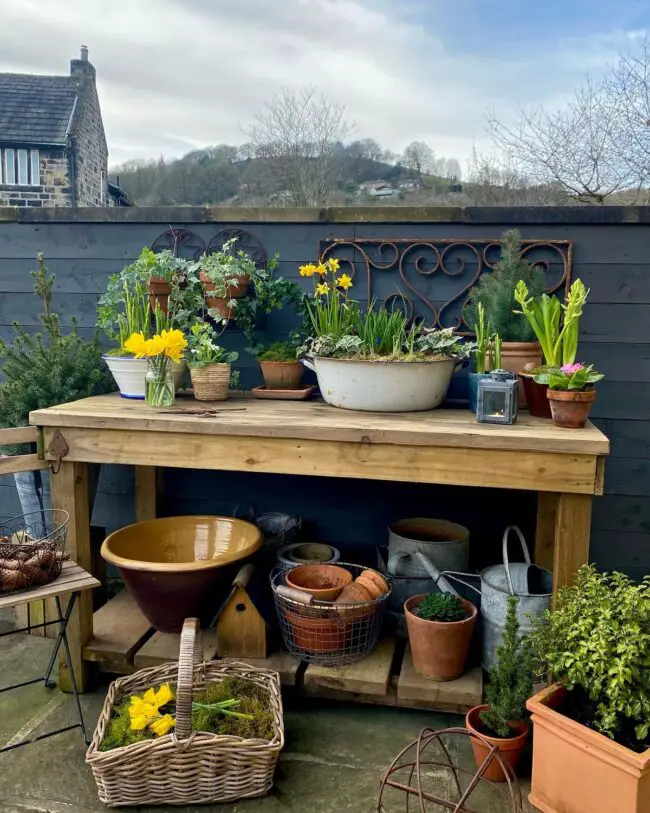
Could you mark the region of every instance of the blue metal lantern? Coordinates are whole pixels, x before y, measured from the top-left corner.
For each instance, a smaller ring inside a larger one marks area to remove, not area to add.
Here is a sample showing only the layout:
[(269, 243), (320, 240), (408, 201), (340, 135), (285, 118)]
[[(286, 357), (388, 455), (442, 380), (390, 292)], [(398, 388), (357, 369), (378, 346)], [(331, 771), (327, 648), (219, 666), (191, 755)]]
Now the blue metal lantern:
[(518, 380), (516, 375), (504, 370), (498, 369), (491, 372), (489, 377), (483, 379), (478, 382), (477, 415), (477, 421), (501, 424), (512, 424), (516, 421), (517, 413)]

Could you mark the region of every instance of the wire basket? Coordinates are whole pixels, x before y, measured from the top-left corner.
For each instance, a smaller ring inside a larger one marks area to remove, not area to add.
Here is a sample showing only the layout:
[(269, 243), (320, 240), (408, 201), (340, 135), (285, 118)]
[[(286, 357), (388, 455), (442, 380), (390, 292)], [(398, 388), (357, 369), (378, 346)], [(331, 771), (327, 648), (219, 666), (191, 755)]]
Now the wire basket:
[(65, 511), (58, 509), (44, 509), (0, 522), (0, 595), (45, 585), (53, 581), (60, 575), (63, 562), (68, 557), (65, 551), (69, 514)]
[[(392, 585), (390, 578), (382, 575), (389, 587), (388, 592), (373, 600), (348, 603), (325, 601), (310, 601), (311, 595), (286, 586), (285, 577), (290, 568), (279, 566), (271, 574), (271, 582), (278, 619), (285, 647), (306, 662), (332, 667), (344, 666), (369, 655), (377, 644), (382, 627), (384, 611), (391, 593)], [(337, 566), (349, 571), (355, 579), (369, 568), (357, 565), (337, 562)]]

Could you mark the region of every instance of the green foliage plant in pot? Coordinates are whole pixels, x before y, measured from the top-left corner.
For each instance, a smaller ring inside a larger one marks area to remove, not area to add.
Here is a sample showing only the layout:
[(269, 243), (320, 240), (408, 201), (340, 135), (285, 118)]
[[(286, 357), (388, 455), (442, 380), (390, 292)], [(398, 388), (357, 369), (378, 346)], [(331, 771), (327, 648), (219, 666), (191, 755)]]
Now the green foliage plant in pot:
[[(481, 275), (477, 284), (470, 292), (467, 309), (470, 325), (478, 322), (478, 304), (482, 304), (493, 331), (502, 338), (502, 368), (518, 374), (528, 362), (538, 366), (541, 362), (541, 350), (533, 330), (527, 321), (516, 312), (515, 288), (519, 280), (524, 280), (533, 296), (541, 295), (544, 289), (544, 276), (542, 271), (524, 258), (520, 235), (517, 230), (510, 230), (503, 233), (501, 255), (491, 271)], [(526, 403), (522, 384), (518, 392), (520, 406)]]
[[(520, 636), (517, 608), (519, 600), (517, 596), (509, 596), (503, 640), (497, 649), (495, 666), (490, 673), (490, 681), (486, 691), (487, 704), (473, 707), (466, 716), (466, 727), (470, 734), (480, 734), (481, 738), (473, 736), (471, 742), (477, 766), (481, 765), (488, 755), (490, 746), (496, 746), (503, 763), (514, 773), (529, 735), (530, 725), (527, 719), (526, 703), (532, 694), (533, 684), (533, 662), (532, 653), (528, 639)], [(486, 779), (499, 782), (506, 781), (506, 776), (500, 763), (494, 757), (481, 774)]]
[(473, 353), (475, 360), (475, 372), (468, 372), (469, 396), (469, 404), (471, 412), (476, 413), (477, 408), (478, 382), (482, 379), (490, 377), (490, 370), (501, 369), (501, 354), (502, 342), (500, 336), (496, 333), (492, 333), (490, 323), (486, 321), (484, 303), (479, 302), (476, 309), (477, 315), (477, 321), (474, 326), (476, 341), (476, 348)]
[(235, 237), (226, 242), (220, 249), (202, 257), (196, 265), (205, 293), (206, 303), (212, 318), (219, 320), (225, 324), (231, 319), (238, 305), (237, 301), (246, 297), (250, 284), (258, 275), (260, 270), (253, 259), (236, 246), (237, 238)]
[(315, 278), (313, 294), (305, 300), (311, 333), (299, 351), (306, 366), (315, 371), (323, 398), (331, 405), (349, 409), (380, 412), (402, 412), (434, 409), (441, 404), (446, 395), (455, 366), (471, 354), (474, 344), (462, 341), (452, 329), (428, 330), (414, 324), (399, 310), (390, 310), (373, 302), (365, 312), (348, 294), (353, 282), (350, 274), (339, 272), (338, 260), (331, 258), (323, 262), (301, 266), (300, 275)]
[(222, 401), (227, 399), (232, 373), (231, 364), (238, 359), (238, 353), (227, 350), (218, 344), (219, 335), (210, 323), (197, 321), (193, 326), (188, 337), (190, 374), (194, 391), (194, 396), (197, 400), (206, 401)]
[(551, 410), (547, 395), (548, 383), (536, 377), (548, 368), (555, 369), (575, 363), (578, 349), (579, 329), (580, 320), (589, 292), (580, 279), (576, 279), (572, 284), (567, 294), (566, 301), (563, 305), (557, 296), (545, 294), (532, 296), (524, 279), (518, 282), (515, 291), (515, 299), (519, 307), (517, 312), (524, 316), (538, 338), (543, 354), (543, 366), (528, 364), (520, 373), (526, 393), (531, 413), (534, 417), (552, 418)]
[[(37, 254), (37, 270), (31, 273), (34, 293), (42, 302), (42, 311), (39, 317), (43, 327), (42, 332), (31, 335), (16, 321), (13, 325), (15, 335), (12, 341), (0, 341), (0, 359), (2, 363), (3, 380), (0, 384), (0, 427), (28, 426), (29, 412), (113, 391), (114, 385), (110, 374), (102, 359), (102, 346), (97, 330), (88, 341), (80, 335), (74, 318), (69, 332), (63, 333), (59, 317), (52, 309), (52, 293), (55, 277), (47, 271), (43, 254)], [(23, 513), (28, 513), (50, 507), (45, 496), (47, 472), (24, 472), (16, 476)], [(28, 452), (29, 448), (23, 445), (4, 449), (6, 453), (19, 454)]]
[(268, 389), (283, 390), (294, 390), (299, 388), (302, 380), (304, 368), (302, 364), (297, 358), (298, 344), (294, 341), (288, 340), (273, 343), (257, 354), (265, 384)]
[(536, 808), (553, 813), (644, 813), (650, 809), (650, 575), (637, 584), (621, 573), (600, 573), (592, 566), (585, 565), (579, 570), (574, 584), (559, 591), (553, 608), (537, 621), (531, 637), (533, 648), (540, 661), (540, 669), (551, 672), (557, 682), (535, 695), (527, 703), (534, 726), (532, 779), (530, 801)]
[(603, 379), (604, 375), (596, 371), (592, 365), (585, 365), (578, 362), (571, 364), (566, 364), (559, 368), (548, 367), (534, 377), (535, 383), (547, 385), (547, 398), (550, 404), (553, 421), (556, 426), (575, 429), (584, 427), (588, 418), (592, 406), (596, 398), (596, 391), (593, 385)]
[(468, 652), (477, 616), (476, 607), (469, 601), (448, 593), (433, 593), (413, 596), (405, 601), (404, 608), (407, 625), (409, 641), (414, 667), (419, 674), (428, 679), (447, 681), (460, 677), (464, 671)]
[(147, 276), (146, 283), (149, 302), (152, 313), (155, 313), (157, 307), (166, 315), (169, 308), (169, 300), (174, 286), (179, 284), (184, 275), (188, 263), (184, 260), (175, 256), (171, 250), (167, 249), (158, 253), (149, 248), (144, 247), (137, 260), (143, 267)]

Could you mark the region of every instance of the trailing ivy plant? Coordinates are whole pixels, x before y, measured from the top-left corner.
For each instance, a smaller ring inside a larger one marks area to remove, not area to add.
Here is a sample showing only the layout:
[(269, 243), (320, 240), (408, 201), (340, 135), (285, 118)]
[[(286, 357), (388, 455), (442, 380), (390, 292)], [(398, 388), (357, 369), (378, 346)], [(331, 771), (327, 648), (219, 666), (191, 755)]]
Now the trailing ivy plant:
[[(0, 385), (0, 427), (14, 427), (27, 425), (30, 411), (45, 408), (114, 390), (115, 386), (102, 358), (102, 347), (97, 331), (89, 341), (80, 335), (74, 318), (70, 333), (62, 333), (59, 316), (51, 310), (52, 292), (55, 276), (48, 273), (43, 254), (37, 254), (37, 270), (31, 272), (34, 292), (43, 305), (39, 318), (43, 326), (42, 332), (31, 335), (17, 322), (13, 323), (15, 335), (11, 342), (0, 341), (0, 359), (3, 363), (4, 380)], [(5, 449), (12, 452), (24, 451), (25, 446)]]
[[(600, 573), (592, 566), (585, 565), (579, 570), (574, 585), (559, 590), (554, 608), (537, 621), (532, 637), (532, 643), (544, 669), (550, 670), (556, 679), (577, 695), (584, 694), (588, 699), (593, 717), (589, 722), (596, 730), (637, 750), (643, 750), (650, 745), (650, 576), (646, 576), (641, 583), (634, 583), (621, 572)], [(629, 741), (628, 730), (636, 740)]]
[(510, 595), (508, 599), (508, 604), (503, 639), (496, 652), (496, 664), (490, 672), (490, 681), (486, 691), (486, 701), (488, 708), (480, 713), (481, 721), (498, 736), (504, 738), (513, 736), (510, 723), (522, 720), (526, 717), (526, 701), (531, 697), (533, 688), (533, 661), (531, 647), (527, 637), (520, 637), (517, 610), (519, 600), (518, 596)]

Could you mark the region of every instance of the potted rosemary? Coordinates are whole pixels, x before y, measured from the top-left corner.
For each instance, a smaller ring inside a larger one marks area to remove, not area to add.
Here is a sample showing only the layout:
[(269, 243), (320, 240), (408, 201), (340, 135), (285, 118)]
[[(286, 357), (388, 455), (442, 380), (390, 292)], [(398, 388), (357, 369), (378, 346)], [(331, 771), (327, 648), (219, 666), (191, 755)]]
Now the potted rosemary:
[(311, 328), (311, 335), (300, 349), (305, 365), (316, 372), (321, 393), (329, 404), (344, 408), (367, 411), (392, 412), (420, 411), (436, 408), (445, 398), (455, 366), (471, 354), (474, 344), (461, 341), (451, 328), (439, 330), (426, 330), (417, 325), (410, 325), (403, 312), (371, 307), (365, 312), (347, 295), (354, 282), (348, 274), (339, 272), (339, 262), (331, 257), (327, 261), (301, 266), (301, 276), (316, 278), (313, 295), (306, 298), (305, 304)]
[(231, 365), (238, 357), (238, 353), (226, 350), (218, 344), (219, 335), (209, 322), (197, 322), (192, 326), (189, 336), (189, 362), (190, 372), (195, 398), (202, 401), (221, 401), (227, 399), (232, 374)]

